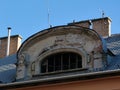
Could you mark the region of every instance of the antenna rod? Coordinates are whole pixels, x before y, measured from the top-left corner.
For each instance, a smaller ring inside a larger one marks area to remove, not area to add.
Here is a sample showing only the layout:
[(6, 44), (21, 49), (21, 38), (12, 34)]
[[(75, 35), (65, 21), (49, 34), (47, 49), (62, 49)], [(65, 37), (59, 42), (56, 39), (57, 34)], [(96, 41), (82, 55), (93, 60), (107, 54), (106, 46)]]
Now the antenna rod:
[(7, 47), (6, 56), (9, 56), (10, 44), (10, 39), (11, 27), (8, 27), (8, 36)]
[(51, 27), (50, 22), (50, 12), (49, 5), (49, 1), (47, 0), (47, 7), (48, 19), (48, 26)]
[(103, 19), (105, 14), (103, 10), (102, 12), (102, 17)]
[(50, 19), (49, 8), (48, 11), (48, 25), (50, 28)]

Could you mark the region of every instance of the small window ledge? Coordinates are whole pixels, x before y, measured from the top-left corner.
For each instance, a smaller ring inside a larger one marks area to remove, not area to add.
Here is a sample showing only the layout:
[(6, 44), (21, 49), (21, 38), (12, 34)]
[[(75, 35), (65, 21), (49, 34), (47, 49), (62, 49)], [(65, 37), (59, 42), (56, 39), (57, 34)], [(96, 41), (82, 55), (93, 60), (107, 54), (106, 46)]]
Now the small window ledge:
[(33, 75), (33, 77), (42, 76), (50, 75), (54, 75), (64, 73), (69, 73), (81, 71), (85, 71), (89, 69), (87, 68), (80, 68), (76, 69), (64, 70), (52, 72), (41, 73), (38, 75)]

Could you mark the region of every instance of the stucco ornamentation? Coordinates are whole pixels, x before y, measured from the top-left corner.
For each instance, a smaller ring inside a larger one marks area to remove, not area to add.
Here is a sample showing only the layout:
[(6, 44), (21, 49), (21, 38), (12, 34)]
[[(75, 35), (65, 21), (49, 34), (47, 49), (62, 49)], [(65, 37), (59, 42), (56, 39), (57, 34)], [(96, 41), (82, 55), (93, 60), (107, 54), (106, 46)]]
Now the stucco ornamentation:
[(18, 58), (19, 59), (18, 62), (17, 72), (17, 76), (16, 79), (23, 79), (25, 74), (25, 54), (20, 54)]
[(23, 65), (25, 62), (25, 56), (26, 55), (22, 54), (20, 56), (19, 54), (19, 59), (18, 63), (19, 65)]
[(85, 42), (84, 41), (84, 37), (83, 39), (80, 35), (76, 34), (70, 34), (72, 33), (65, 35), (56, 36), (56, 40), (55, 40), (53, 45), (45, 47), (42, 49), (39, 55), (40, 55), (45, 52), (48, 52), (46, 51), (54, 49), (67, 48), (72, 48), (76, 47), (79, 48), (83, 48), (83, 46), (87, 43)]

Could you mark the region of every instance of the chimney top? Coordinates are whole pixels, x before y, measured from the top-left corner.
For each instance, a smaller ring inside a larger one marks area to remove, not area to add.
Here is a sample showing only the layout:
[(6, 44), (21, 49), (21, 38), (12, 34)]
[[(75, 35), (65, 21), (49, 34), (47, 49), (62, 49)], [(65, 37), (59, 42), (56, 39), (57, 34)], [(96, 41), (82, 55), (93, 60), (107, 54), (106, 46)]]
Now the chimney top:
[(93, 19), (91, 20), (93, 25), (93, 29), (100, 35), (103, 37), (107, 37), (111, 36), (111, 24), (112, 20), (108, 17), (104, 17), (104, 18)]
[(10, 28), (12, 27), (8, 27), (8, 30), (12, 29)]
[[(78, 22), (68, 23), (68, 25), (75, 25), (80, 26), (93, 29), (100, 35), (104, 37), (112, 36), (111, 35), (111, 24), (112, 20), (108, 17), (104, 17), (102, 18), (92, 19), (80, 21)], [(92, 28), (91, 27), (92, 24)]]
[(104, 19), (105, 20), (109, 20), (111, 23), (112, 21), (110, 17), (104, 17), (102, 18), (91, 19), (92, 22)]

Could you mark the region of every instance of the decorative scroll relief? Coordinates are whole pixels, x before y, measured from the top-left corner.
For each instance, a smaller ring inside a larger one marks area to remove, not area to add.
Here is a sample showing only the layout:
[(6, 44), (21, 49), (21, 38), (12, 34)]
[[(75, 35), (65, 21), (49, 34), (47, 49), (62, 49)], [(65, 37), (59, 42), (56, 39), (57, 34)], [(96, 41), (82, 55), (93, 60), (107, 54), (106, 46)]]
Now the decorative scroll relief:
[(25, 74), (25, 66), (21, 65), (23, 66), (18, 66), (17, 69), (17, 74), (16, 79), (23, 79)]
[(18, 64), (20, 65), (24, 65), (25, 61), (25, 56), (26, 55), (23, 54), (19, 55), (18, 59), (19, 58)]
[(19, 59), (18, 63), (17, 70), (17, 75), (16, 79), (20, 79), (24, 78), (25, 74), (25, 56), (26, 55), (23, 54), (19, 55), (18, 59), (19, 57), (18, 61)]

